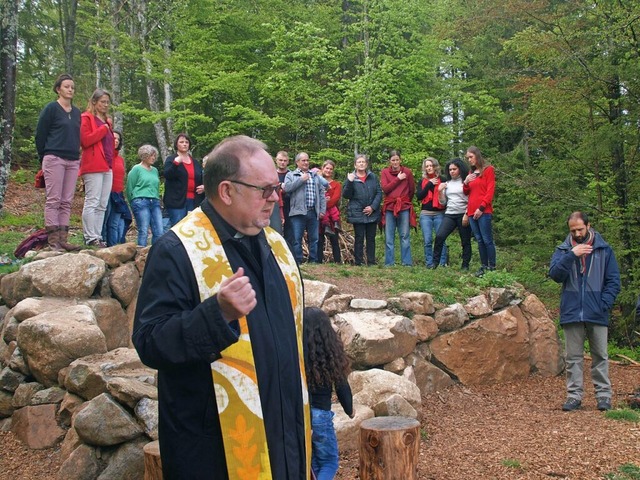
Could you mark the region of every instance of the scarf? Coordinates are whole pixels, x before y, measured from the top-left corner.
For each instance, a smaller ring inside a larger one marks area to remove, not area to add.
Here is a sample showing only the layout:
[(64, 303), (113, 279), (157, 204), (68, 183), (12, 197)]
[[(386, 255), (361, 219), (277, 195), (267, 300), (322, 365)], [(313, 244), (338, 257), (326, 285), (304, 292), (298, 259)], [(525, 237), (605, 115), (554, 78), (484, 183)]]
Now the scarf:
[[(583, 276), (586, 271), (586, 265), (587, 257), (591, 254), (585, 254), (580, 257), (580, 261), (581, 265), (580, 268), (580, 272)], [(587, 239), (580, 243), (592, 246), (595, 238), (593, 231), (589, 228)], [(571, 236), (571, 246), (574, 247), (579, 244)]]
[[(228, 471), (230, 480), (271, 480), (271, 470), (257, 376), (246, 316), (239, 319), (240, 336), (238, 341), (221, 352), (222, 357), (211, 364), (212, 373)], [(172, 228), (183, 244), (192, 264), (202, 300), (216, 294), (222, 282), (233, 274), (227, 257), (217, 232), (204, 212), (198, 207)], [(270, 228), (265, 228), (265, 235), (285, 279), (291, 299), (296, 329), (304, 413), (307, 478), (310, 478), (311, 440), (310, 411), (303, 356), (302, 329), (303, 296), (301, 279), (296, 262), (281, 236)], [(216, 472), (211, 472), (211, 478), (215, 478)]]
[(432, 208), (439, 210), (444, 210), (444, 207), (440, 203), (437, 188), (441, 182), (440, 178), (435, 175), (432, 175), (422, 179), (421, 184), (421, 189), (425, 188), (432, 178), (438, 179), (434, 185), (435, 188), (427, 192), (421, 203), (426, 206), (430, 202), (432, 202)]

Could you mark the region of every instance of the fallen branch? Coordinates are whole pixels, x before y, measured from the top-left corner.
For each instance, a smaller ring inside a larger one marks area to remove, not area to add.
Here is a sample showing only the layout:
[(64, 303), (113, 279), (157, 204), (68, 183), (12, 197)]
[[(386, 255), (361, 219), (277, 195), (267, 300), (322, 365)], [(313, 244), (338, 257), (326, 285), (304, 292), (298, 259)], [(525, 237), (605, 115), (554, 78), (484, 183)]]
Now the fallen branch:
[(631, 364), (635, 366), (640, 366), (640, 362), (634, 360), (625, 355), (618, 353), (614, 355), (622, 358), (627, 361)]

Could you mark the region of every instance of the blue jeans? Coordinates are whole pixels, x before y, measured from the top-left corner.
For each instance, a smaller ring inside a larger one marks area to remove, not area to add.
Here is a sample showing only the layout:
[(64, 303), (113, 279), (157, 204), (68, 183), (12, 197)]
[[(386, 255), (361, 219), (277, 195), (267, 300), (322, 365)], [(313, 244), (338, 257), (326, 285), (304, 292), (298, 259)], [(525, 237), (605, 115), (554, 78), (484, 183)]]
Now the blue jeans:
[(473, 216), (469, 216), (469, 223), (472, 231), (477, 241), (481, 263), (483, 267), (495, 268), (496, 264), (496, 250), (493, 238), (492, 227), (492, 214), (485, 213), (477, 220), (473, 219)]
[(302, 244), (303, 236), (306, 229), (309, 251), (309, 262), (318, 262), (318, 248), (319, 220), (314, 209), (309, 209), (305, 215), (297, 215), (289, 217), (293, 233), (293, 252), (296, 260), (299, 264), (303, 261)]
[(107, 246), (112, 246), (120, 243), (124, 234), (125, 223), (123, 214), (116, 211), (111, 201), (108, 210), (109, 214), (107, 218), (107, 231), (106, 240)]
[(401, 263), (405, 266), (412, 266), (413, 264), (410, 247), (410, 216), (413, 212), (413, 209), (400, 211), (398, 217), (394, 216), (392, 211), (385, 211), (385, 266), (391, 266), (395, 264), (395, 231), (397, 227), (400, 236), (401, 254)]
[[(423, 236), (425, 263), (427, 267), (433, 266), (433, 246), (434, 240), (433, 238), (437, 232), (441, 224), (444, 217), (444, 212), (436, 215), (420, 215), (420, 219), (419, 221)], [(443, 245), (439, 265), (441, 266), (446, 265), (448, 258), (448, 250), (445, 242)]]
[(176, 224), (186, 216), (188, 212), (192, 211), (195, 207), (195, 199), (186, 199), (183, 208), (166, 208), (169, 218), (169, 229)]
[(131, 206), (136, 222), (138, 233), (137, 242), (138, 246), (147, 246), (148, 230), (150, 225), (152, 232), (152, 244), (163, 234), (162, 217), (162, 213), (159, 199), (149, 198), (134, 198), (131, 202)]
[(112, 209), (112, 204), (111, 200), (109, 200), (106, 208), (102, 227), (101, 234), (102, 239), (108, 246), (112, 246), (108, 244), (108, 225), (109, 217), (111, 213)]
[(337, 439), (333, 423), (334, 412), (315, 408), (311, 408), (312, 426), (312, 469), (316, 476), (317, 480), (333, 480), (338, 468), (338, 462), (339, 460)]

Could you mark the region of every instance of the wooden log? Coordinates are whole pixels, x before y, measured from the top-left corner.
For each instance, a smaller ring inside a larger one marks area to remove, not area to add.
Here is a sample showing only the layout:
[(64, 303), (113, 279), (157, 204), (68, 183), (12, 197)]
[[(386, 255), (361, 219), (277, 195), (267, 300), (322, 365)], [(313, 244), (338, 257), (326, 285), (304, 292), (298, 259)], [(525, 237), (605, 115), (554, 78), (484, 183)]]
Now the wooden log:
[(155, 440), (147, 444), (143, 447), (144, 457), (144, 480), (163, 480), (162, 466), (161, 462), (159, 446), (159, 441)]
[(388, 417), (376, 417), (363, 421), (360, 428), (360, 480), (417, 480), (417, 464), (419, 456), (420, 438), (419, 431), (420, 423), (415, 419), (404, 417), (392, 416)]

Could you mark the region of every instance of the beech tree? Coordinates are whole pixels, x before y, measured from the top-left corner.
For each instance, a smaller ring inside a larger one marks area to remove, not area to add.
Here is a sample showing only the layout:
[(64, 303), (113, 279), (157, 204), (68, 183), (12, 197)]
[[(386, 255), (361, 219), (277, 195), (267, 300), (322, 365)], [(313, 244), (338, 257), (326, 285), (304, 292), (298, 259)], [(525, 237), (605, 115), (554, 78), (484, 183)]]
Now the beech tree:
[(5, 194), (10, 174), (15, 116), (16, 84), (16, 56), (18, 35), (17, 28), (18, 0), (0, 0), (0, 15), (1, 20), (0, 31), (0, 133), (0, 213), (3, 209)]

